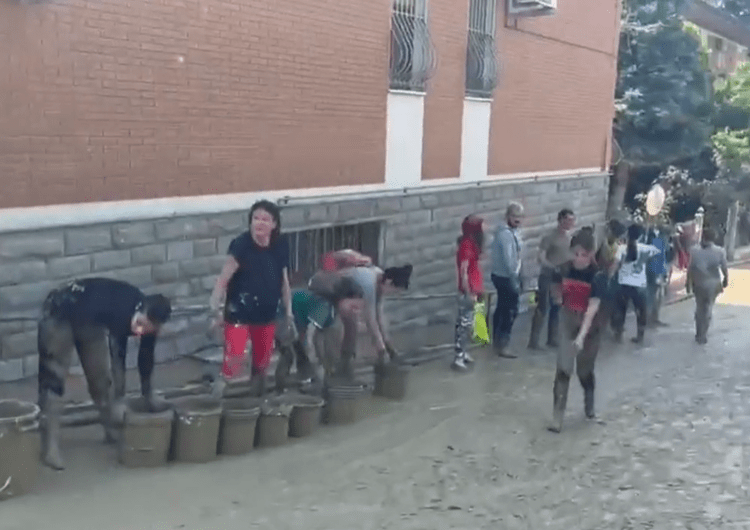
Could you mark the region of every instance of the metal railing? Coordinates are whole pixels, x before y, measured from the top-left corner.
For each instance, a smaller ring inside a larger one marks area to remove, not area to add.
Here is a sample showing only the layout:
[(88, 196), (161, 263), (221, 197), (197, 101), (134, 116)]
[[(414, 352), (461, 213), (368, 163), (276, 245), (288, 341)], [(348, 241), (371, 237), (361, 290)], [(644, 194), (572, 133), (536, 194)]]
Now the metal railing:
[(497, 84), (499, 70), (498, 66), (495, 35), (496, 31), (496, 0), (471, 0), (470, 4), (467, 46), (466, 75), (466, 95), (477, 97), (490, 97)]
[(290, 283), (294, 286), (301, 285), (307, 282), (314, 273), (320, 268), (323, 255), (330, 251), (346, 249), (352, 249), (362, 253), (372, 258), (375, 264), (379, 261), (380, 222), (373, 221), (357, 224), (333, 226), (294, 232), (288, 234), (290, 250)]
[(390, 64), (390, 89), (416, 91), (424, 91), (428, 80), (432, 77), (437, 66), (437, 57), (434, 46), (430, 37), (427, 21), (426, 0), (395, 0), (393, 5), (391, 25)]

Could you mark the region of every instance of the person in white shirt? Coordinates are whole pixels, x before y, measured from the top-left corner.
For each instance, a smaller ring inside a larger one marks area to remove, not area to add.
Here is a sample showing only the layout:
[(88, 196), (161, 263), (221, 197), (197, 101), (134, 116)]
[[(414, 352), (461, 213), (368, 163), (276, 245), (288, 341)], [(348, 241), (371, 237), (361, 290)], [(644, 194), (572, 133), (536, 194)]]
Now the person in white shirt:
[(613, 319), (613, 324), (616, 341), (621, 342), (629, 302), (632, 300), (637, 320), (637, 336), (631, 340), (638, 345), (643, 342), (647, 321), (646, 300), (647, 278), (647, 266), (650, 259), (659, 253), (659, 249), (652, 245), (648, 245), (637, 242), (643, 233), (643, 227), (637, 224), (632, 224), (627, 231), (627, 245), (620, 250), (618, 258), (620, 263), (618, 282), (620, 286), (616, 313)]

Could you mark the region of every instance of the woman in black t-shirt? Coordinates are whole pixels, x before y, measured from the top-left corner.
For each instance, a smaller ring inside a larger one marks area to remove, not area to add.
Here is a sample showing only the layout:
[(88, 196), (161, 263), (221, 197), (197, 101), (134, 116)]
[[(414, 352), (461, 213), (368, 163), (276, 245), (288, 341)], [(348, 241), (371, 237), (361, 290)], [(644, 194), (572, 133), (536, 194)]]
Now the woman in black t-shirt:
[(554, 402), (553, 409), (553, 423), (549, 428), (554, 432), (561, 432), (566, 405), (570, 378), (575, 365), (580, 382), (584, 390), (585, 415), (589, 418), (594, 418), (594, 365), (600, 343), (602, 324), (599, 314), (600, 301), (607, 293), (607, 279), (605, 274), (599, 271), (595, 263), (595, 245), (593, 233), (581, 230), (571, 239), (571, 251), (572, 259), (561, 267), (560, 272), (554, 279), (553, 293), (561, 305), (562, 340), (558, 350), (556, 374), (553, 391)]
[(219, 311), (223, 308), (224, 334), (224, 357), (222, 376), (214, 388), (215, 395), (222, 396), (226, 380), (236, 376), (244, 359), (248, 340), (252, 346), (252, 376), (251, 383), (255, 394), (263, 394), (265, 376), (274, 346), (275, 325), (279, 302), (283, 302), (288, 325), (292, 325), (291, 295), (288, 276), (289, 249), (286, 238), (279, 234), (281, 222), (279, 208), (269, 201), (258, 201), (251, 207), (249, 218), (250, 229), (236, 238), (230, 243), (226, 262), (213, 290), (210, 303), (212, 310)]

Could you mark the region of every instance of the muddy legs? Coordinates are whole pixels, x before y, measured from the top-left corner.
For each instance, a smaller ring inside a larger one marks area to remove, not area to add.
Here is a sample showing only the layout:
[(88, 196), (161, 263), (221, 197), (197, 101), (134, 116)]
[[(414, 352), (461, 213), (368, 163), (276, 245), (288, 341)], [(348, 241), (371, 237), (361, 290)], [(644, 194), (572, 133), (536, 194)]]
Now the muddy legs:
[(550, 431), (558, 433), (561, 431), (566, 407), (569, 387), (570, 375), (558, 369), (556, 373), (553, 390), (553, 421), (549, 428)]
[(582, 386), (584, 391), (584, 409), (586, 417), (590, 419), (595, 418), (594, 395), (595, 381), (594, 374), (591, 373), (587, 376), (579, 377)]

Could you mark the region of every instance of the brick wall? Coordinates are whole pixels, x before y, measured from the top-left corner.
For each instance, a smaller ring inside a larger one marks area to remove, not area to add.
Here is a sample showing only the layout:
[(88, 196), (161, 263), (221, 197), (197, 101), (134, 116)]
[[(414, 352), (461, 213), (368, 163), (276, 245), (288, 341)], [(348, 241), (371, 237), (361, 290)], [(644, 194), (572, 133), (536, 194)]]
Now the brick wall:
[(431, 0), (429, 4), (429, 27), (438, 57), (438, 68), (430, 82), (425, 100), (423, 154), (423, 178), (454, 178), (460, 174), (461, 152), (462, 122), (465, 88), (465, 72), (469, 1)]
[[(221, 214), (53, 229), (0, 234), (0, 320), (19, 313), (38, 315), (41, 302), (51, 288), (68, 279), (92, 275), (116, 277), (133, 283), (148, 292), (161, 292), (173, 298), (175, 306), (206, 305), (215, 279), (222, 266), (230, 240), (245, 229), (245, 211)], [(331, 196), (308, 205), (286, 206), (282, 212), (284, 229), (292, 231), (326, 224), (375, 219), (383, 221), (381, 265), (414, 264), (412, 293), (417, 294), (451, 293), (455, 288), (455, 244), (463, 217), (473, 212), (483, 215), (493, 229), (501, 220), (509, 200), (521, 200), (528, 210), (522, 237), (526, 240), (526, 274), (533, 277), (538, 270), (533, 257), (542, 232), (555, 226), (557, 210), (572, 206), (582, 223), (603, 222), (609, 179), (604, 174), (543, 181), (496, 182), (445, 189), (427, 189), (357, 200)], [(0, 382), (33, 375), (37, 371), (35, 322), (0, 322)], [(212, 343), (206, 335), (208, 314), (173, 319), (166, 327), (157, 349), (158, 361), (176, 358)], [(450, 322), (454, 314), (453, 302), (444, 298), (417, 301), (390, 300), (387, 309), (395, 329)], [(136, 357), (132, 351), (128, 360), (132, 366)]]
[(3, 179), (0, 207), (5, 207), (204, 194), (379, 182), (383, 180), (390, 2), (353, 2), (346, 0), (176, 0), (171, 2), (103, 0), (67, 0), (63, 2), (0, 2), (0, 173)]
[(498, 37), (500, 80), (494, 95), (491, 125), (489, 172), (493, 174), (584, 168), (607, 168), (606, 145), (611, 133), (619, 24), (619, 1), (564, 0), (558, 3), (558, 11), (555, 15), (506, 21), (504, 2), (499, 2)]

